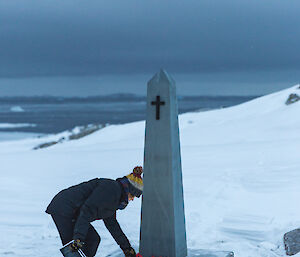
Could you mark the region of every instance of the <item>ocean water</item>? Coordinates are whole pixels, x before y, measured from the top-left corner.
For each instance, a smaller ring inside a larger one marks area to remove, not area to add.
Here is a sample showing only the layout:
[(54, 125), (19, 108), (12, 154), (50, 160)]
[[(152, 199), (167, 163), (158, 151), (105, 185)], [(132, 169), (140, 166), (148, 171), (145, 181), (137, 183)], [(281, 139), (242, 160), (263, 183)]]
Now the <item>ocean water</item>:
[[(113, 95), (90, 97), (49, 97), (45, 96), (39, 97), (4, 97), (0, 98), (0, 133), (2, 132), (0, 139), (2, 142), (6, 138), (14, 138), (12, 135), (8, 136), (8, 132), (14, 132), (17, 138), (32, 135), (40, 134), (57, 133), (62, 131), (69, 130), (79, 125), (98, 124), (121, 124), (145, 119), (146, 101), (145, 97), (132, 94), (113, 94)], [(251, 100), (257, 96), (183, 96), (178, 97), (179, 113), (195, 111), (201, 111), (232, 106)]]

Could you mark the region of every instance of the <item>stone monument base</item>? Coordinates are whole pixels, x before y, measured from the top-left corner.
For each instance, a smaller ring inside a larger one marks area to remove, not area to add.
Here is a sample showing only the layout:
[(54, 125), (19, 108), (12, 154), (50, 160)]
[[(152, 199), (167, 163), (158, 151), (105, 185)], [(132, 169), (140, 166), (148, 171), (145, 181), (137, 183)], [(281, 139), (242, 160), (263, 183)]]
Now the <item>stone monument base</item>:
[[(221, 251), (203, 250), (189, 250), (188, 248), (188, 256), (186, 257), (234, 257), (234, 253), (229, 251)], [(117, 250), (106, 256), (109, 257), (124, 257), (124, 254), (119, 250)], [(142, 255), (137, 255), (140, 256)]]
[(222, 251), (204, 250), (188, 250), (188, 257), (234, 257), (234, 253), (229, 251)]

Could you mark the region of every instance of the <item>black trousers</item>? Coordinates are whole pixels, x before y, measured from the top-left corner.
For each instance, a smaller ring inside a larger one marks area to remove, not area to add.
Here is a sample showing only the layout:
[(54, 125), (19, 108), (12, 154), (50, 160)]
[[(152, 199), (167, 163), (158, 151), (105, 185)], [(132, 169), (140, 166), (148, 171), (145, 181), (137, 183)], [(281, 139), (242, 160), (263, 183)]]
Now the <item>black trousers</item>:
[[(51, 214), (53, 220), (57, 228), (63, 245), (64, 245), (73, 240), (73, 236), (74, 226), (76, 221), (74, 219), (67, 217), (55, 214)], [(96, 255), (97, 250), (100, 243), (101, 239), (99, 235), (96, 231), (92, 225), (90, 225), (89, 228), (86, 239), (85, 240), (85, 244), (83, 248), (82, 249), (84, 253), (85, 253), (87, 257), (92, 257)]]

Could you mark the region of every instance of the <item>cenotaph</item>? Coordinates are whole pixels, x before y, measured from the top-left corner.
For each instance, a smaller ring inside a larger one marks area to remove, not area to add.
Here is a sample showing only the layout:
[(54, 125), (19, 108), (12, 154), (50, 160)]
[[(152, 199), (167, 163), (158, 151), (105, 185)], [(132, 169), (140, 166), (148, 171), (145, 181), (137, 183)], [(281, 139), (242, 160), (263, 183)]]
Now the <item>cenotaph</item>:
[[(147, 88), (147, 105), (144, 160), (144, 186), (142, 202), (141, 227), (140, 234), (140, 246), (139, 251), (141, 257), (187, 257), (187, 250), (185, 220), (183, 191), (181, 158), (178, 119), (178, 111), (175, 82), (164, 70), (160, 70), (148, 83)], [(201, 250), (190, 250), (188, 256), (209, 257), (230, 257), (234, 256), (232, 252)]]

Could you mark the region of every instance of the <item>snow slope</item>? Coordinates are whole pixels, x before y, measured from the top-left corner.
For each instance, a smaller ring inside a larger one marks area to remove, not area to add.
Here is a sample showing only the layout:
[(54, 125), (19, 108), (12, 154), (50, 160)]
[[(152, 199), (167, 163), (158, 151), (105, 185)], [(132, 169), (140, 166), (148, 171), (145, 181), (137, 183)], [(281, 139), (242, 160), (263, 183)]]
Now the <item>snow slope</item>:
[[(189, 249), (202, 249), (233, 250), (237, 257), (270, 256), (285, 256), (282, 241), (283, 234), (292, 229), (300, 227), (300, 207), (298, 203), (300, 196), (300, 114), (300, 101), (288, 106), (284, 104), (290, 93), (300, 93), (296, 86), (234, 107), (218, 110), (180, 115), (180, 125), (187, 236)], [(39, 257), (59, 256), (60, 240), (51, 219), (44, 211), (51, 198), (61, 189), (95, 177), (106, 177), (115, 178), (128, 174), (134, 165), (143, 164), (143, 151), (145, 122), (137, 122), (129, 124), (109, 126), (87, 137), (35, 151), (30, 149), (45, 140), (40, 138), (4, 142), (0, 142), (0, 230), (2, 234), (0, 249), (0, 256)], [(133, 201), (124, 211), (118, 211), (118, 220), (134, 247), (138, 248), (140, 218), (140, 199)], [(120, 251), (110, 235), (105, 229), (101, 221), (93, 223), (102, 238), (97, 257)]]

